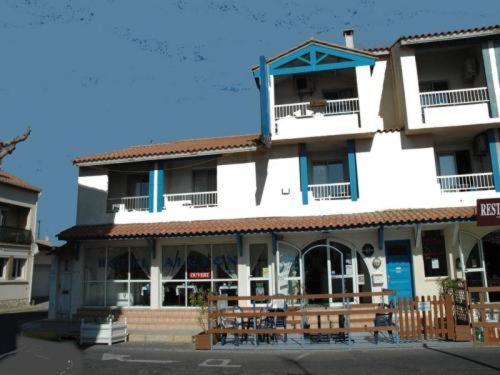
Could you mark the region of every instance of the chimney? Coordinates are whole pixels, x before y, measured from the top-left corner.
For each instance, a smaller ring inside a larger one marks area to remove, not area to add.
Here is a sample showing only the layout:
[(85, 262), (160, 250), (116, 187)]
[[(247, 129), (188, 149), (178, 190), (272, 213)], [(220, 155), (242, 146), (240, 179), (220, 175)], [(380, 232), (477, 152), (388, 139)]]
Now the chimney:
[(348, 48), (354, 48), (354, 30), (352, 29), (345, 29), (343, 32), (344, 40), (345, 38), (345, 46)]

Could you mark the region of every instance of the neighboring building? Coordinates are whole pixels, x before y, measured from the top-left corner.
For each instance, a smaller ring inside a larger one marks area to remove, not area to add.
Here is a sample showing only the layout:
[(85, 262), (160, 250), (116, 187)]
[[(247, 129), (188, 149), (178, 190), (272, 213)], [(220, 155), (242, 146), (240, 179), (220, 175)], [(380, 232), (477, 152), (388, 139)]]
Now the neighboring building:
[(37, 240), (36, 243), (38, 247), (38, 252), (35, 257), (34, 264), (32, 287), (32, 299), (38, 302), (48, 301), (49, 293), (50, 273), (52, 261), (52, 253), (55, 247), (47, 240)]
[(37, 219), (37, 203), (41, 190), (15, 176), (0, 170), (0, 307), (12, 307), (27, 304), (31, 301), (31, 294), (33, 273), (34, 257), (38, 250), (35, 238)]
[(261, 97), (261, 133), (139, 146), (78, 158), (73, 162), (79, 168), (77, 224), (58, 235), (69, 244), (54, 262), (50, 317), (69, 317), (83, 307), (118, 307), (125, 312), (139, 308), (169, 311), (190, 306), (189, 294), (204, 287), (218, 293), (246, 295), (285, 293), (333, 293), (342, 291), (342, 277), (347, 291), (378, 291), (384, 288), (396, 289), (399, 296), (436, 294), (439, 277), (465, 278), (472, 284), (500, 284), (500, 225), (485, 227), (476, 225), (475, 201), (480, 198), (500, 198), (499, 134), (500, 118), (500, 26), (468, 30), (402, 37), (390, 48), (363, 50), (353, 48), (352, 30), (345, 33), (346, 47), (312, 39), (271, 58), (263, 59), (252, 69)]

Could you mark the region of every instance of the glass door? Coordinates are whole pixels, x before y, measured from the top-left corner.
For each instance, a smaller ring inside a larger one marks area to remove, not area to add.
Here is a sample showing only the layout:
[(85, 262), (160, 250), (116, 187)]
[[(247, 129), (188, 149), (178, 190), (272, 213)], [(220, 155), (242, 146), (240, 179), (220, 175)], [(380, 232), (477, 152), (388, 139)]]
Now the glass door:
[[(254, 295), (258, 296), (265, 295), (270, 295), (271, 291), (270, 289), (271, 269), (268, 245), (265, 243), (260, 244), (250, 244), (249, 249), (249, 263), (250, 269), (249, 275), (250, 295)], [(263, 303), (266, 301), (259, 301), (256, 303)]]
[(277, 273), (277, 294), (292, 295), (301, 294), (302, 290), (301, 279), (301, 271), (302, 267), (301, 262), (300, 250), (294, 246), (285, 242), (279, 241), (276, 255)]

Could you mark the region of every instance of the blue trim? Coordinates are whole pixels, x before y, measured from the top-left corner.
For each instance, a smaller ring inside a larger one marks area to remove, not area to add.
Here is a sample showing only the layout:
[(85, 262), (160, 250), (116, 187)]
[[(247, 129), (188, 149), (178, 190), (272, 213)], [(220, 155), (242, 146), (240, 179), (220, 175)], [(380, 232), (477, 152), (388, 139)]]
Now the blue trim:
[(308, 205), (308, 164), (307, 151), (306, 144), (301, 143), (303, 144), (299, 144), (299, 160), (300, 182), (300, 186), (302, 194), (302, 201), (303, 205)]
[(79, 260), (80, 246), (80, 241), (76, 241), (75, 244), (74, 260), (75, 259), (77, 261)]
[(149, 174), (148, 187), (148, 211), (152, 213), (153, 211), (154, 213), (154, 163), (151, 163), (150, 166)]
[(350, 183), (351, 195), (351, 201), (357, 201), (359, 197), (358, 189), (357, 172), (356, 160), (355, 141), (353, 140), (347, 140), (348, 156), (349, 178)]
[(494, 184), (496, 192), (500, 192), (500, 166), (499, 161), (498, 150), (497, 145), (498, 145), (495, 133), (498, 130), (494, 129), (488, 129), (487, 133), (491, 163)]
[(157, 202), (157, 212), (161, 212), (163, 210), (164, 202), (164, 173), (163, 164), (162, 162), (158, 162), (157, 167), (157, 198), (156, 196)]
[(150, 255), (152, 259), (156, 259), (156, 239), (154, 238), (148, 238), (146, 239), (150, 253)]
[[(269, 64), (269, 74), (276, 76), (290, 74), (297, 74), (349, 68), (358, 66), (375, 65), (375, 58), (361, 55), (343, 50), (312, 43), (304, 47), (278, 59)], [(321, 64), (321, 62), (328, 56), (336, 57), (347, 60), (335, 63)], [(290, 67), (283, 66), (295, 60), (299, 60), (308, 63), (308, 66)], [(324, 55), (317, 59), (316, 52), (322, 53)], [(310, 57), (310, 63), (304, 57), (308, 53)]]
[(489, 52), (489, 42), (482, 42), (482, 53), (484, 69), (489, 99), (489, 107), (490, 117), (494, 118), (498, 117), (498, 110), (496, 100), (496, 95), (494, 87), (494, 83), (492, 73), (492, 69), (490, 57)]
[(272, 246), (273, 254), (275, 255), (277, 251), (277, 246), (278, 238), (275, 232), (271, 232)]
[(384, 245), (384, 239), (385, 235), (384, 230), (384, 226), (382, 225), (380, 225), (378, 229), (378, 244), (379, 250), (382, 250)]
[(265, 56), (260, 56), (259, 60), (260, 84), (260, 96), (261, 118), (261, 135), (264, 139), (268, 139), (270, 136), (270, 107), (268, 91), (268, 74), (266, 66), (266, 61)]

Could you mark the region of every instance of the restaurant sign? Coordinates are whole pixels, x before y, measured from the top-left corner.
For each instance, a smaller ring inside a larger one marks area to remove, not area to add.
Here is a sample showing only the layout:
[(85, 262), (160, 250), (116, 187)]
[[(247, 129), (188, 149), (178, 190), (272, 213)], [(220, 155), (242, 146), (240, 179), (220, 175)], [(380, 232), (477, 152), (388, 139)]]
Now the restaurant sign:
[(479, 226), (487, 226), (500, 225), (500, 198), (494, 198), (490, 199), (478, 199), (476, 208), (477, 224)]

